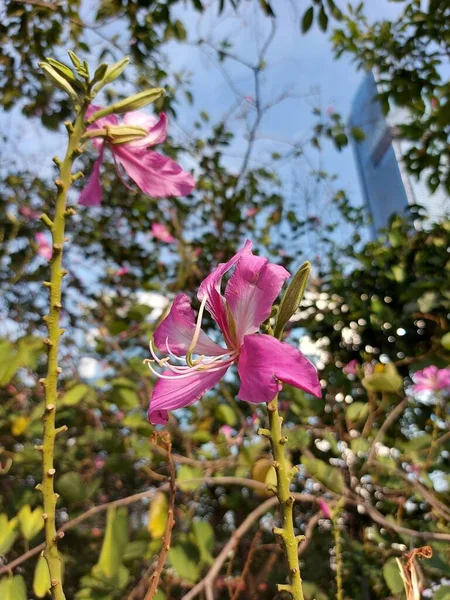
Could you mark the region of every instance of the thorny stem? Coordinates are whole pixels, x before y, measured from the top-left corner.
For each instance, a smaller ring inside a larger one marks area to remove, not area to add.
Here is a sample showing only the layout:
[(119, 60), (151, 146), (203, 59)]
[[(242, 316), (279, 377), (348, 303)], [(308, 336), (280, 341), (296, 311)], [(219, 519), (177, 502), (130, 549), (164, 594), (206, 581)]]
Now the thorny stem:
[(281, 528), (275, 528), (274, 533), (282, 538), (288, 562), (290, 585), (278, 584), (278, 591), (289, 591), (295, 600), (304, 600), (298, 554), (298, 545), (304, 536), (296, 536), (294, 531), (293, 514), (294, 497), (290, 494), (290, 483), (292, 476), (292, 471), (288, 465), (285, 454), (286, 437), (282, 435), (282, 419), (278, 411), (278, 395), (268, 404), (269, 426), (270, 431), (265, 432), (271, 443), (277, 479), (276, 493), (279, 501), (281, 517)]
[(340, 513), (340, 509), (338, 506), (333, 512), (333, 516), (332, 520), (333, 524), (333, 530), (335, 546), (336, 566), (336, 600), (344, 600), (343, 586), (342, 563), (342, 535), (340, 530), (338, 521)]
[(58, 537), (55, 522), (56, 505), (58, 497), (54, 490), (54, 449), (56, 435), (67, 428), (55, 428), (55, 417), (58, 393), (57, 387), (60, 370), (58, 363), (59, 340), (64, 331), (60, 327), (61, 295), (62, 279), (66, 273), (62, 266), (65, 228), (66, 210), (68, 191), (72, 183), (72, 165), (81, 152), (80, 143), (85, 129), (84, 120), (88, 104), (87, 99), (79, 108), (75, 122), (66, 124), (69, 140), (66, 156), (62, 161), (53, 159), (59, 170), (59, 178), (55, 180), (57, 191), (55, 214), (53, 222), (47, 215), (42, 215), (41, 219), (51, 231), (53, 254), (50, 260), (51, 281), (45, 283), (50, 290), (50, 313), (43, 318), (48, 328), (48, 337), (44, 340), (48, 347), (48, 365), (47, 376), (42, 382), (45, 388), (45, 400), (46, 406), (43, 417), (44, 429), (42, 450), (43, 478), (39, 487), (43, 496), (45, 528), (45, 547), (43, 554), (47, 562), (50, 574), (52, 596), (54, 600), (66, 600), (62, 585), (61, 561), (57, 546)]

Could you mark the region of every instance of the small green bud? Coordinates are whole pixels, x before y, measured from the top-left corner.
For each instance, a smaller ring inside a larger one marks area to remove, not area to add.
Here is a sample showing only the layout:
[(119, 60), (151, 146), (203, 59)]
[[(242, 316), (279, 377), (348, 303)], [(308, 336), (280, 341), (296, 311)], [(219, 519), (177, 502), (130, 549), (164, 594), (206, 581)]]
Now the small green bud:
[(45, 62), (38, 63), (45, 76), (50, 82), (54, 84), (59, 88), (67, 92), (73, 100), (79, 100), (76, 92), (67, 80), (63, 77), (49, 64)]
[(91, 82), (91, 85), (95, 84), (103, 79), (108, 69), (108, 67), (107, 63), (102, 63), (104, 64), (99, 65), (94, 74), (94, 76)]
[(67, 81), (72, 85), (82, 90), (84, 87), (82, 83), (75, 76), (72, 70), (68, 66), (61, 62), (55, 59), (51, 58), (47, 58), (45, 62), (49, 63), (52, 68)]
[(274, 333), (275, 337), (280, 339), (285, 326), (299, 306), (303, 297), (310, 271), (311, 265), (307, 260), (298, 270), (293, 277), (291, 282), (285, 292), (281, 301), (276, 322)]
[(100, 118), (114, 113), (118, 114), (127, 112), (137, 110), (161, 98), (165, 92), (163, 88), (152, 88), (129, 97), (117, 103), (111, 105), (93, 114), (87, 121), (88, 125)]
[(126, 57), (107, 68), (106, 72), (103, 77), (103, 78), (96, 80), (97, 82), (93, 89), (94, 95), (98, 93), (104, 86), (116, 80), (122, 73), (130, 61), (129, 57)]
[(74, 66), (76, 71), (79, 75), (85, 79), (89, 79), (89, 72), (88, 65), (86, 61), (82, 61), (71, 51), (69, 51), (68, 54), (70, 59)]
[(146, 136), (148, 132), (143, 128), (135, 126), (121, 125), (117, 126), (108, 126), (104, 128), (92, 129), (89, 130), (84, 133), (83, 137), (88, 139), (100, 137), (107, 138), (112, 144), (116, 145), (128, 143), (142, 138)]

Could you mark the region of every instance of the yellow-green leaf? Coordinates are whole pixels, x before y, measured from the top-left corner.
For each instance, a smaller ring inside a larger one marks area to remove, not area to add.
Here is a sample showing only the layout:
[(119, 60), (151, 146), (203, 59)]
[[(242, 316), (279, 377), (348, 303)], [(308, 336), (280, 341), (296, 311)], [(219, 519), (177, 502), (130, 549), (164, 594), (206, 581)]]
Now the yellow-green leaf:
[(42, 517), (43, 513), (43, 508), (40, 506), (36, 507), (34, 511), (32, 511), (30, 505), (25, 505), (19, 510), (18, 517), (21, 533), (28, 542), (35, 537), (44, 527), (44, 521)]
[(50, 576), (47, 563), (44, 557), (40, 555), (36, 564), (33, 581), (33, 592), (37, 598), (43, 598), (48, 595), (50, 595), (50, 589), (51, 583)]
[(150, 505), (148, 525), (147, 528), (149, 533), (153, 539), (159, 539), (163, 537), (167, 523), (168, 517), (168, 502), (166, 494), (162, 492), (157, 492), (154, 497)]
[(0, 516), (0, 555), (6, 554), (10, 550), (14, 543), (18, 535), (18, 518), (16, 517), (9, 521), (6, 514), (2, 513)]
[(323, 461), (319, 459), (303, 456), (301, 459), (302, 464), (306, 467), (308, 474), (316, 479), (331, 491), (337, 494), (343, 494), (345, 486), (343, 476), (339, 469), (331, 466)]
[(86, 395), (89, 390), (89, 386), (85, 384), (78, 384), (73, 387), (65, 393), (61, 400), (61, 404), (65, 406), (73, 406), (79, 404)]

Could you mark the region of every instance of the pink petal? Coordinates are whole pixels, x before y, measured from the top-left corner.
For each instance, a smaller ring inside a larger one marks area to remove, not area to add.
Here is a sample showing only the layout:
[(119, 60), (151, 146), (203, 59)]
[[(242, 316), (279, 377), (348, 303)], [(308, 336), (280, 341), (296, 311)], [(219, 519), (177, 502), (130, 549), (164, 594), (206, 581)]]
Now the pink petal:
[(172, 196), (178, 197), (187, 195), (191, 193), (195, 185), (194, 180), (191, 174), (186, 172), (174, 161), (155, 152), (149, 151), (139, 148), (134, 149), (128, 145), (116, 145), (111, 147), (112, 151), (127, 173), (144, 193), (152, 197), (157, 198)]
[[(161, 352), (167, 353), (167, 345), (171, 352), (178, 356), (184, 356), (186, 353), (191, 343), (195, 328), (195, 315), (190, 303), (189, 298), (184, 294), (179, 294), (175, 299), (168, 315), (155, 330), (153, 338), (156, 346)], [(194, 354), (201, 354), (207, 356), (220, 356), (227, 350), (214, 343), (202, 330), (194, 350)]]
[(151, 232), (155, 238), (166, 243), (172, 243), (176, 240), (170, 233), (166, 226), (163, 224), (157, 223), (153, 223), (151, 227)]
[(276, 299), (284, 282), (291, 275), (284, 267), (269, 263), (267, 259), (250, 254), (241, 257), (227, 285), (225, 292), (225, 298), (230, 308), (234, 321), (236, 329), (237, 343), (241, 344), (245, 335), (257, 332), (261, 324), (270, 314), (274, 300)]
[(443, 368), (445, 369), (440, 369), (437, 374), (437, 383), (438, 389), (444, 389), (450, 387), (450, 369), (448, 368)]
[(100, 167), (103, 161), (104, 149), (104, 144), (102, 143), (98, 157), (94, 163), (91, 175), (79, 198), (78, 203), (85, 206), (100, 206), (102, 199), (102, 190), (100, 180)]
[(128, 147), (143, 148), (156, 145), (165, 141), (167, 134), (167, 127), (168, 119), (166, 113), (161, 113), (158, 120), (154, 115), (148, 115), (140, 111), (134, 111), (125, 114), (123, 120), (125, 124), (144, 128), (148, 131), (148, 135), (143, 138), (134, 141), (127, 144)]
[[(112, 114), (98, 119), (88, 126), (88, 130), (103, 128), (108, 125), (119, 125), (119, 120), (116, 115)], [(86, 112), (86, 120), (93, 116), (92, 115), (106, 107), (94, 105), (90, 105)]]
[(233, 343), (231, 332), (228, 322), (226, 310), (225, 300), (221, 294), (221, 284), (222, 278), (240, 259), (244, 255), (251, 253), (252, 243), (249, 239), (242, 248), (226, 263), (220, 263), (217, 268), (208, 275), (199, 287), (197, 297), (201, 302), (207, 295), (206, 307), (221, 329), (228, 344)]
[(170, 371), (166, 371), (162, 374), (171, 378), (169, 379), (158, 379), (153, 390), (148, 411), (148, 419), (153, 424), (165, 424), (168, 420), (168, 411), (189, 406), (202, 397), (207, 391), (215, 386), (225, 374), (229, 365), (215, 371), (195, 371), (188, 377), (181, 378)]
[(44, 232), (38, 232), (35, 237), (37, 245), (36, 253), (41, 256), (45, 259), (49, 261), (52, 257), (52, 246)]
[(271, 401), (282, 388), (280, 381), (290, 384), (315, 396), (321, 397), (321, 388), (316, 368), (298, 349), (273, 337), (263, 334), (254, 334), (245, 336), (238, 362), (238, 371), (241, 381), (238, 397), (242, 400), (254, 403)]
[(331, 519), (332, 517), (330, 509), (328, 505), (323, 499), (319, 499), (318, 503), (323, 514), (326, 518)]

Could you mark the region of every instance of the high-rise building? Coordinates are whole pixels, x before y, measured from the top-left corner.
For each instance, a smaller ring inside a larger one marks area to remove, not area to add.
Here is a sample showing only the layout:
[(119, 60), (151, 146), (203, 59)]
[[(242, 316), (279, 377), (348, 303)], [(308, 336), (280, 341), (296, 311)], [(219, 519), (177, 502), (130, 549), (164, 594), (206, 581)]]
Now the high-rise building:
[(438, 221), (450, 215), (450, 197), (440, 188), (432, 195), (423, 177), (418, 180), (407, 172), (401, 160), (405, 150), (405, 143), (395, 136), (395, 124), (408, 117), (404, 110), (392, 109), (386, 117), (377, 98), (379, 90), (374, 74), (370, 71), (365, 77), (354, 99), (350, 117), (350, 127), (358, 127), (364, 131), (365, 140), (353, 144), (363, 195), (373, 222), (373, 235), (387, 224), (392, 213), (404, 214), (407, 205), (418, 204), (426, 209), (429, 221)]

